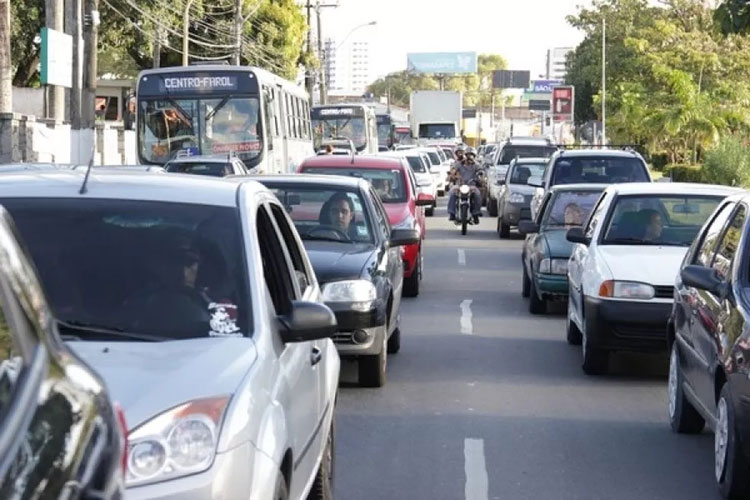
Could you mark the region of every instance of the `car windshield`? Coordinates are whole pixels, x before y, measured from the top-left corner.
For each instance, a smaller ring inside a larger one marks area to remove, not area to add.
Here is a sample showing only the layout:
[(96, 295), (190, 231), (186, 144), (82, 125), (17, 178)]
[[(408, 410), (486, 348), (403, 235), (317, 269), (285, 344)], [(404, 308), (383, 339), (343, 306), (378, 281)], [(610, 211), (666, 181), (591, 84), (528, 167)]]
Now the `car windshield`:
[(514, 145), (510, 144), (503, 147), (501, 154), (498, 155), (496, 164), (509, 164), (515, 157), (524, 158), (548, 158), (558, 149), (553, 146), (547, 145)]
[(440, 159), (437, 153), (432, 151), (428, 151), (427, 154), (429, 158), (432, 165), (440, 165), (441, 163)]
[(139, 153), (144, 162), (164, 164), (183, 150), (194, 155), (201, 154), (221, 154), (235, 152), (241, 160), (247, 163), (259, 156), (261, 152), (262, 140), (261, 128), (259, 122), (259, 100), (255, 97), (222, 97), (199, 99), (153, 99), (140, 101), (140, 111), (143, 118), (138, 120)]
[(594, 156), (588, 157), (562, 157), (556, 160), (552, 174), (551, 185), (583, 183), (599, 183), (604, 184), (634, 182), (649, 182), (645, 166), (639, 158)]
[(356, 177), (368, 180), (376, 191), (380, 196), (383, 203), (401, 203), (406, 201), (406, 192), (404, 176), (400, 170), (396, 169), (362, 168), (352, 167), (332, 168), (322, 167), (303, 167), (301, 172), (306, 173), (329, 175), (339, 175)]
[(453, 124), (419, 124), (419, 138), (425, 138), (436, 139), (451, 138), (455, 138), (455, 128)]
[[(250, 300), (247, 282), (247, 263), (244, 257), (238, 211), (234, 208), (182, 203), (84, 198), (59, 199), (6, 198), (1, 201), (12, 216), (37, 268), (55, 318), (68, 324), (173, 339), (219, 336), (247, 336), (251, 335)], [(84, 333), (77, 334), (82, 340), (86, 340)]]
[(426, 173), (429, 171), (425, 167), (420, 157), (416, 156), (407, 156), (406, 158), (410, 166), (415, 173)]
[(443, 148), (443, 151), (448, 159), (456, 160), (455, 159), (455, 155), (453, 151), (449, 148)]
[(348, 244), (355, 243), (372, 243), (373, 237), (366, 208), (362, 198), (358, 192), (330, 186), (274, 184), (272, 181), (263, 183), (271, 189), (284, 206), (303, 240), (330, 240)]
[(601, 195), (601, 191), (564, 191), (553, 194), (542, 217), (541, 227), (570, 227), (581, 226), (587, 218), (596, 203)]
[(184, 173), (198, 175), (218, 177), (222, 177), (233, 173), (231, 163), (213, 162), (170, 162), (165, 167), (166, 171), (172, 173)]
[(615, 206), (610, 211), (609, 224), (604, 230), (602, 244), (644, 245), (689, 246), (693, 241), (698, 231), (720, 201), (722, 197), (701, 195), (659, 196), (640, 196), (621, 196), (617, 198)]
[(542, 177), (546, 168), (546, 164), (540, 164), (524, 163), (515, 165), (511, 173), (510, 182), (512, 184), (527, 184), (528, 179), (531, 177)]

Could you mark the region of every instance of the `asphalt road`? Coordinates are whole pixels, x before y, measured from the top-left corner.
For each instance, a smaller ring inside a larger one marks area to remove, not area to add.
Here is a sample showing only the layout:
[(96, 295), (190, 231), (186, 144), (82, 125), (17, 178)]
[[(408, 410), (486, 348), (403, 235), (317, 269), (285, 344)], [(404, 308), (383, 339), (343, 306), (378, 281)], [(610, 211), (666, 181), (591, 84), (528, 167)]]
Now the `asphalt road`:
[(381, 389), (363, 389), (356, 386), (356, 365), (344, 360), (337, 415), (335, 497), (346, 500), (423, 500), (556, 499), (710, 500), (718, 498), (713, 480), (713, 437), (708, 431), (698, 436), (679, 436), (670, 431), (666, 415), (666, 356), (617, 355), (613, 359), (613, 375), (589, 378), (580, 370), (580, 349), (565, 343), (564, 308), (542, 317), (532, 317), (520, 292), (520, 237), (499, 241), (495, 232), (495, 219), (484, 217), (479, 227), (470, 227), (466, 237), (446, 219), (444, 209), (438, 209), (434, 218), (428, 218), (428, 235), (425, 244), (425, 275), (419, 297), (404, 300), (401, 310), (402, 350), (388, 359), (388, 383)]

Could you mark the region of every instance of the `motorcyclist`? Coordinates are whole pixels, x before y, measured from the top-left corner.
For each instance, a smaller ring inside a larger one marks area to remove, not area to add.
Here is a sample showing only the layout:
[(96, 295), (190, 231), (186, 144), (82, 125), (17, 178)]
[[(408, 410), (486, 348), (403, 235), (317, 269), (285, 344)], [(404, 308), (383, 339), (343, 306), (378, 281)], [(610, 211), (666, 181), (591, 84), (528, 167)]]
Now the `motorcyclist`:
[(465, 158), (460, 162), (456, 162), (451, 173), (451, 178), (455, 183), (450, 192), (448, 204), (449, 220), (454, 221), (456, 218), (456, 200), (460, 185), (464, 184), (469, 185), (471, 189), (470, 196), (470, 206), (475, 225), (479, 222), (479, 217), (481, 214), (481, 199), (480, 192), (476, 185), (478, 174), (480, 170), (480, 166), (475, 162), (476, 156), (476, 150), (472, 147), (468, 147), (465, 152)]
[(464, 155), (465, 149), (465, 148), (463, 144), (459, 144), (456, 148), (455, 153), (456, 158), (455, 162), (456, 166), (459, 163), (463, 163), (465, 159)]

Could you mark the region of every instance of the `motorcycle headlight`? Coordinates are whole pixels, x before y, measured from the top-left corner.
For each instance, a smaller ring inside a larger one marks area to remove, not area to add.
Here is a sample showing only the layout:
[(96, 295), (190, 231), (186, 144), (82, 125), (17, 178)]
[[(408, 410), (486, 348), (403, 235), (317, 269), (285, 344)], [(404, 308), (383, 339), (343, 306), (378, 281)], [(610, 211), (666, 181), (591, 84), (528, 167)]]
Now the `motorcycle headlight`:
[(509, 198), (509, 202), (512, 203), (523, 203), (525, 199), (523, 194), (519, 193), (512, 193)]
[(545, 274), (549, 274), (566, 275), (568, 270), (568, 259), (553, 259), (545, 258), (540, 261), (539, 272)]
[(649, 300), (653, 298), (655, 294), (655, 289), (650, 285), (644, 283), (624, 281), (607, 280), (601, 283), (599, 290), (599, 295), (603, 297), (634, 299)]
[(128, 439), (126, 486), (134, 486), (164, 481), (204, 471), (210, 467), (214, 459), (223, 415), (230, 399), (228, 395), (190, 401), (156, 416), (130, 433)]
[(470, 187), (467, 185), (461, 185), (459, 189), (461, 194), (465, 195), (469, 193), (470, 191)]
[(323, 301), (327, 303), (346, 303), (350, 304), (352, 310), (364, 312), (371, 310), (374, 302), (377, 297), (377, 291), (375, 287), (371, 282), (363, 280), (344, 280), (335, 282), (328, 283), (323, 286), (322, 293)]

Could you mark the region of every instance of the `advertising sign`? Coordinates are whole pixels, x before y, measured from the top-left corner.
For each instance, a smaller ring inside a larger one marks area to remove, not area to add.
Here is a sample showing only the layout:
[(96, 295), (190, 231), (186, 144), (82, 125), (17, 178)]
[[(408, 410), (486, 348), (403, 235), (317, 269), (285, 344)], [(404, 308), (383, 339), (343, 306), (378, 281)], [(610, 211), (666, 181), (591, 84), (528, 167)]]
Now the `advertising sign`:
[(529, 110), (540, 111), (550, 111), (551, 107), (549, 100), (539, 99), (533, 99), (529, 101)]
[(497, 70), (498, 71), (493, 71), (493, 88), (506, 89), (512, 88), (517, 89), (527, 89), (530, 84), (530, 71)]
[(555, 121), (573, 120), (574, 112), (574, 86), (558, 86), (553, 89), (552, 96), (552, 110)]
[(45, 85), (55, 85), (70, 88), (72, 84), (73, 60), (73, 51), (72, 36), (55, 30), (43, 27), (40, 34), (41, 41), (40, 64), (41, 65), (40, 78), (41, 83)]
[(563, 82), (559, 80), (533, 80), (531, 89), (533, 93), (537, 93), (548, 94), (552, 92), (553, 88), (562, 85)]
[(477, 73), (477, 56), (476, 52), (451, 52), (449, 53), (407, 53), (407, 71), (422, 73), (437, 73), (454, 74)]

